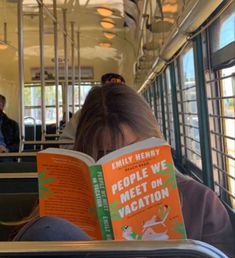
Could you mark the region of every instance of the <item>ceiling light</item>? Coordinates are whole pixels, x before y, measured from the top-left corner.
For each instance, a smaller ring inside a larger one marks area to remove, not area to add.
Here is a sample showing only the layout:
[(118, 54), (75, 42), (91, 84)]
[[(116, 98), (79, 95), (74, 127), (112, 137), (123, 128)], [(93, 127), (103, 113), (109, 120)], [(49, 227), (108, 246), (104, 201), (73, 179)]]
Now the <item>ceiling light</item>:
[(99, 45), (100, 47), (105, 48), (109, 48), (113, 45), (111, 43), (107, 42), (100, 42)]
[(115, 25), (115, 23), (111, 20), (102, 20), (100, 23), (102, 27), (106, 29), (110, 29), (114, 27)]
[(114, 12), (110, 9), (105, 7), (99, 7), (98, 6), (97, 11), (101, 16), (107, 17), (112, 15), (113, 13)]
[(102, 33), (104, 34), (104, 36), (109, 39), (113, 39), (116, 35), (116, 34), (112, 32), (108, 32), (106, 31)]
[(9, 47), (5, 44), (0, 42), (0, 50), (4, 50), (8, 48)]
[(162, 6), (162, 10), (165, 14), (165, 12), (174, 13), (178, 11), (178, 7), (177, 4), (166, 4)]

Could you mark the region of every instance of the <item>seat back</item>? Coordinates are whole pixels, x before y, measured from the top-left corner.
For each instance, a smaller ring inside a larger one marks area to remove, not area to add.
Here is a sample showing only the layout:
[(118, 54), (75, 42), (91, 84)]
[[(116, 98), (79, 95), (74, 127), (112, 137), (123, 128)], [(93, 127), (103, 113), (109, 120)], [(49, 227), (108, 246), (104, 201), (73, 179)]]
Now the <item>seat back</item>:
[(108, 258), (112, 257), (121, 258), (137, 257), (154, 258), (178, 258), (182, 257), (186, 258), (226, 258), (227, 256), (217, 249), (210, 245), (199, 241), (189, 240), (170, 240), (166, 241), (89, 241), (67, 242), (22, 242), (0, 243), (0, 258), (5, 257), (5, 258), (16, 257), (64, 257), (68, 258), (73, 257), (86, 258), (84, 257)]

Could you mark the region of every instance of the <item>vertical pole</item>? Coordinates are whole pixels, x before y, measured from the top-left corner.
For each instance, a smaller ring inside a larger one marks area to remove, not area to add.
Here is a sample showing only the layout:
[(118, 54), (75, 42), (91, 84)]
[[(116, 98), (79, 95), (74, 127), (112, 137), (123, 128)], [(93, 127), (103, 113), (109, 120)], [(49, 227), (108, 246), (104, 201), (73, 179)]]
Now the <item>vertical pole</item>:
[(74, 46), (75, 48), (74, 39), (74, 22), (71, 22), (71, 39), (72, 37), (71, 44), (71, 61), (72, 69), (71, 67), (72, 71), (72, 113), (74, 113), (75, 109), (75, 98), (74, 100), (75, 96), (74, 92), (75, 82), (75, 64), (74, 53), (75, 55)]
[(68, 54), (67, 37), (67, 10), (65, 9), (63, 9), (63, 18), (64, 36), (64, 71), (65, 75), (64, 88), (64, 108), (63, 113), (64, 111), (66, 115), (65, 117), (65, 121), (68, 122), (69, 118), (69, 111), (68, 94)]
[(177, 100), (176, 81), (174, 65), (174, 62), (172, 62), (169, 67), (170, 71), (171, 88), (172, 100), (172, 107), (174, 123), (175, 142), (176, 152), (175, 150), (175, 155), (177, 163), (180, 163), (182, 159), (181, 145), (180, 142), (180, 132), (179, 117)]
[(20, 151), (21, 149), (22, 151), (23, 147), (22, 141), (24, 141), (25, 136), (24, 117), (24, 59), (23, 61), (24, 54), (24, 50), (23, 31), (23, 0), (19, 0), (18, 2), (17, 0), (17, 8), (18, 28), (18, 59), (19, 79), (19, 99), (20, 103), (19, 116), (20, 128), (19, 126), (20, 134)]
[(203, 59), (202, 48), (201, 35), (199, 35), (195, 38), (194, 43), (195, 69), (196, 79), (197, 84), (196, 85), (197, 98), (198, 110), (199, 128), (200, 132), (200, 138), (201, 154), (202, 162), (203, 180), (204, 184), (213, 189), (214, 189), (213, 178), (212, 158), (211, 154), (210, 131), (209, 127), (208, 114), (207, 99), (205, 85), (203, 66)]
[(78, 61), (77, 59), (78, 65), (78, 85), (79, 97), (78, 101), (79, 105), (79, 109), (81, 109), (81, 71), (80, 56), (80, 34), (81, 33), (77, 32), (77, 55)]
[(53, 0), (53, 12), (55, 20), (53, 24), (54, 26), (54, 57), (55, 67), (54, 65), (55, 73), (55, 78), (56, 96), (56, 130), (58, 133), (59, 129), (59, 77), (58, 60), (58, 37), (57, 20), (57, 11), (56, 6), (57, 8), (57, 4), (56, 0)]
[(43, 17), (44, 13), (43, 4), (43, 0), (39, 4), (39, 34), (40, 52), (40, 72), (41, 90), (41, 123), (42, 121), (41, 130), (41, 139), (44, 140), (45, 140), (46, 127), (45, 124), (45, 77), (44, 58), (44, 19)]

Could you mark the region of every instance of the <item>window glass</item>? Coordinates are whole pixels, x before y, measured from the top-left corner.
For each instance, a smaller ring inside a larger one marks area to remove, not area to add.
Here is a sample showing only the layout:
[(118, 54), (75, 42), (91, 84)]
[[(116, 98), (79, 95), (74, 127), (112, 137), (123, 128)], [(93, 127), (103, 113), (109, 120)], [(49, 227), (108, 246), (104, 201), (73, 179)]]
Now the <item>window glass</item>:
[(25, 106), (39, 106), (41, 102), (41, 90), (40, 86), (36, 86), (32, 85), (33, 86), (28, 86), (24, 88), (24, 102)]
[(174, 126), (173, 112), (172, 105), (172, 95), (171, 84), (170, 71), (169, 66), (166, 70), (166, 77), (167, 95), (168, 113), (169, 124), (170, 138), (170, 143), (173, 148), (174, 150), (175, 148), (175, 136), (174, 131), (175, 133)]
[[(223, 48), (224, 47), (230, 43), (234, 41), (235, 41), (235, 10), (234, 13), (224, 21), (223, 22), (220, 30), (219, 47), (219, 48)], [(235, 9), (235, 6), (234, 7)]]
[(195, 74), (194, 57), (193, 48), (191, 47), (186, 49), (180, 57), (180, 81), (179, 86), (177, 90), (177, 100), (179, 108), (180, 122), (180, 132), (182, 136), (181, 139), (182, 149), (182, 153), (185, 153), (185, 157), (201, 169), (201, 159), (200, 140), (198, 118), (198, 114), (197, 103)]
[(207, 81), (208, 109), (209, 111), (211, 139), (213, 169), (213, 173), (216, 192), (226, 201), (231, 200), (228, 204), (235, 208), (235, 128), (235, 75), (235, 66), (225, 69), (221, 69), (212, 74), (212, 76), (216, 76), (217, 79)]
[[(25, 86), (24, 91), (24, 105), (25, 109), (24, 113), (25, 117), (32, 117), (30, 118), (25, 118), (25, 124), (32, 124), (34, 118), (37, 124), (41, 124), (41, 89), (40, 85), (29, 84)], [(56, 85), (46, 85), (45, 88), (45, 103), (46, 107), (45, 112), (45, 124), (52, 124), (56, 123)], [(74, 86), (74, 94), (75, 112), (80, 109), (83, 104), (88, 93), (92, 86), (92, 84), (90, 83), (83, 82), (80, 87), (80, 93), (79, 90), (79, 86), (77, 85)], [(62, 87), (63, 86), (59, 85), (58, 93), (59, 101), (59, 120), (63, 120), (62, 96)], [(69, 111), (72, 111), (72, 86), (68, 84), (68, 86)], [(80, 100), (81, 106), (79, 106), (79, 96)]]
[(169, 144), (171, 144), (170, 139), (170, 132), (169, 121), (169, 117), (168, 100), (168, 95), (166, 81), (165, 77), (165, 73), (163, 73), (162, 76), (162, 85), (163, 95), (164, 111), (165, 125), (166, 135), (166, 139)]
[(154, 83), (155, 82), (151, 83), (150, 88), (150, 92), (149, 90), (150, 95), (150, 99), (151, 107), (153, 113), (155, 116), (155, 96), (154, 89), (155, 91), (154, 84)]
[(162, 115), (161, 98), (160, 89), (160, 85), (159, 78), (160, 80), (159, 76), (156, 80), (155, 84), (156, 100), (156, 111), (158, 124), (162, 133), (163, 133), (163, 128)]
[[(81, 106), (83, 105), (86, 97), (92, 86), (93, 85), (88, 83), (86, 84), (81, 84), (80, 91), (80, 100)], [(78, 91), (79, 93), (79, 88)]]
[(194, 88), (195, 84), (195, 76), (194, 61), (193, 48), (191, 48), (184, 54), (183, 55), (181, 61), (182, 62), (181, 66), (182, 70), (182, 78), (181, 76), (182, 82), (182, 87), (183, 89)]
[(235, 3), (231, 4), (229, 8), (214, 22), (210, 28), (211, 47), (212, 51), (212, 52), (216, 52), (218, 50), (223, 48), (229, 44), (235, 41)]
[[(231, 177), (229, 179), (229, 188), (235, 198), (235, 179), (234, 181), (235, 175), (235, 66), (225, 69), (221, 69), (220, 74), (221, 77), (228, 77), (221, 80), (221, 98), (222, 96), (221, 103), (222, 117), (221, 121), (223, 126), (224, 134), (226, 137), (224, 139), (224, 146), (226, 157), (225, 155), (226, 161), (226, 170)], [(233, 207), (235, 207), (235, 199), (232, 199)]]

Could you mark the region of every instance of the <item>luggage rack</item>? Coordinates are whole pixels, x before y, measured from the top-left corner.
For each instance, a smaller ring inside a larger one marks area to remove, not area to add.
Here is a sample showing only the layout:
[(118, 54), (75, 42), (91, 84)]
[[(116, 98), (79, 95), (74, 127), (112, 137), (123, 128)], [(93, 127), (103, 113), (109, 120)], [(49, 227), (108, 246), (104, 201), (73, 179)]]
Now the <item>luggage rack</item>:
[(166, 241), (88, 241), (66, 242), (0, 242), (0, 257), (8, 258), (13, 257), (33, 257), (31, 258), (40, 257), (77, 257), (81, 258), (86, 257), (109, 258), (114, 257), (119, 258), (127, 258), (131, 257), (142, 258), (164, 258), (215, 258), (227, 258), (227, 256), (215, 247), (200, 241), (192, 240), (170, 240)]

